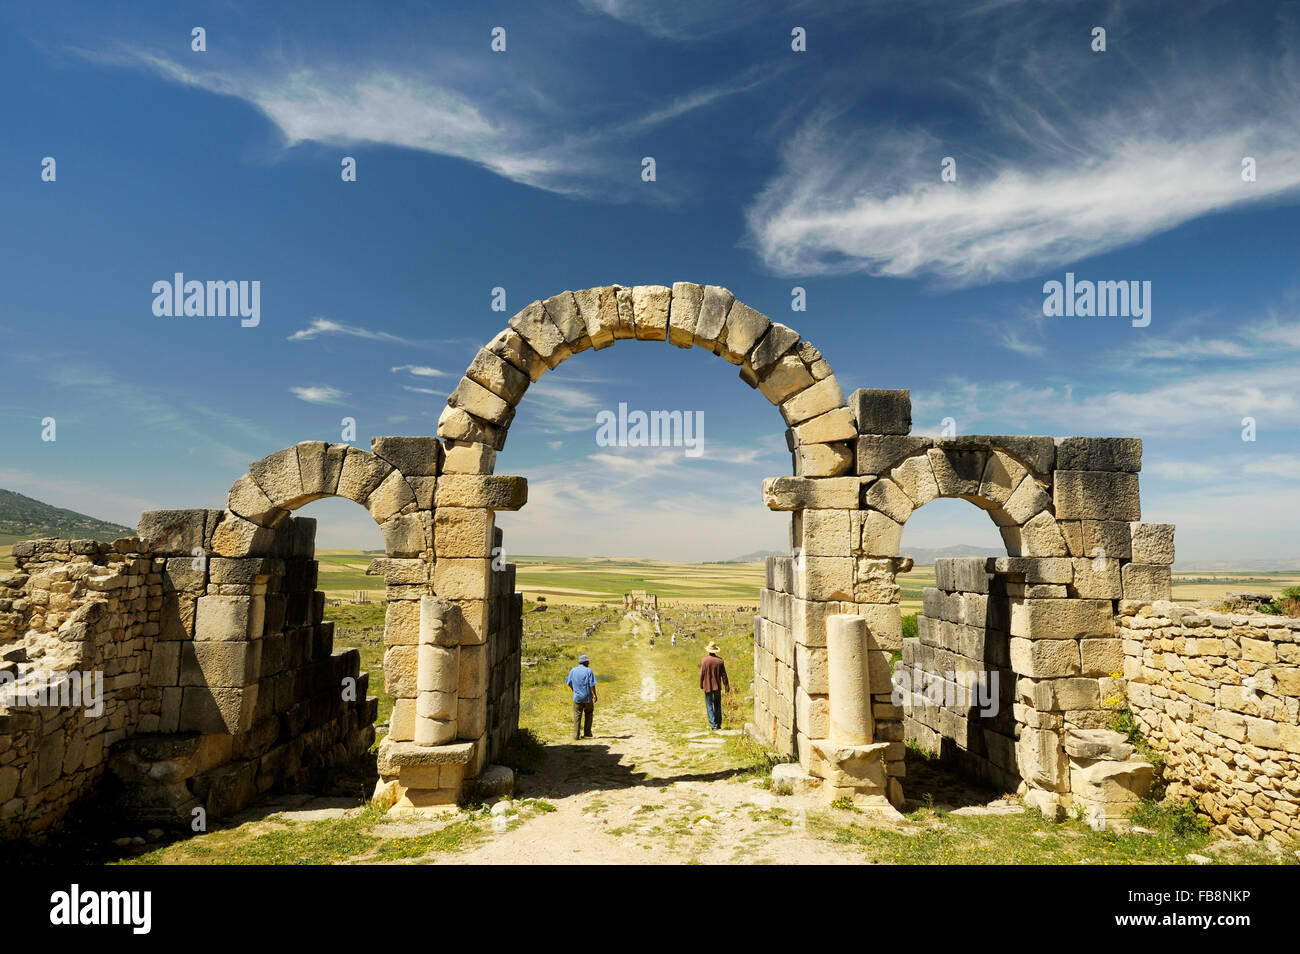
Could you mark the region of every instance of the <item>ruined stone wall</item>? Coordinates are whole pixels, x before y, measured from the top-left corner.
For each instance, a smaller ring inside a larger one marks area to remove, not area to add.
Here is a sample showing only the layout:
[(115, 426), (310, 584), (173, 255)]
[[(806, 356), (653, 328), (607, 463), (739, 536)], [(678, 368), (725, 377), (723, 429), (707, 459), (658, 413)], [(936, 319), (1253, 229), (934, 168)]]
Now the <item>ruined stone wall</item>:
[(1015, 675), (1011, 668), (1007, 577), (988, 572), (983, 558), (935, 561), (936, 586), (923, 589), (923, 612), (917, 616), (918, 636), (903, 641), (902, 670), (895, 673), (904, 707), (906, 739), (1002, 791), (1015, 792), (1021, 781), (1016, 762)]
[(1300, 620), (1264, 615), (1230, 615), (1189, 610), (1164, 600), (1149, 604), (1123, 603), (1117, 621), (1119, 634), (1123, 639), (1127, 702), (1150, 743), (1165, 759), (1164, 775), (1170, 796), (1191, 798), (1217, 826), (1228, 832), (1283, 841), (1300, 839)]
[(795, 727), (796, 723), (797, 685), (795, 674), (796, 649), (792, 626), (794, 577), (794, 557), (768, 557), (766, 561), (766, 584), (760, 592), (760, 610), (754, 621), (754, 710), (753, 733), (758, 740), (785, 757), (796, 752)]
[[(0, 691), (0, 838), (39, 833), (58, 822), (72, 804), (93, 787), (105, 770), (111, 748), (137, 730), (142, 712), (158, 708), (157, 694), (147, 698), (148, 651), (158, 633), (163, 591), (162, 561), (140, 554), (137, 540), (109, 543), (45, 539), (15, 544), (16, 571), (0, 576), (0, 607), (5, 611), (0, 637), (0, 671), (8, 684)], [(71, 698), (71, 690), (81, 683), (82, 674), (89, 674), (93, 693), (95, 674), (102, 678), (102, 710)], [(58, 684), (59, 674), (77, 672), (77, 683)], [(38, 695), (54, 675), (52, 699)], [(13, 704), (16, 691), (35, 704)]]
[(314, 520), (289, 519), (267, 541), (266, 556), (206, 559), (220, 511), (154, 511), (141, 518), (140, 536), (107, 544), (85, 541), (41, 540), (15, 545), (18, 572), (3, 578), (10, 617), (4, 645), (9, 673), (31, 679), (41, 671), (100, 673), (103, 679), (103, 712), (90, 717), (80, 705), (5, 706), (0, 712), (0, 815), (5, 837), (36, 834), (57, 822), (109, 767), (125, 784), (127, 811), (150, 820), (188, 823), (194, 807), (216, 817), (236, 811), (264, 791), (307, 784), (318, 770), (363, 753), (372, 742), (376, 699), (368, 699), (357, 651), (332, 652), (333, 625), (322, 620), (324, 595), (315, 590)]

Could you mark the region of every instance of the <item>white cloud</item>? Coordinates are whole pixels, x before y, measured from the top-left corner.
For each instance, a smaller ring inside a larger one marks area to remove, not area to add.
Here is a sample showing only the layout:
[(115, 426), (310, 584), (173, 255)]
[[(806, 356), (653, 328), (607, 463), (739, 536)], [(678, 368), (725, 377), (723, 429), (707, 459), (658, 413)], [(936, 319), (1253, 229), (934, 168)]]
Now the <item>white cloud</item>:
[(338, 404), (347, 393), (331, 386), (323, 385), (291, 387), (290, 391), (305, 402), (320, 404)]
[(416, 376), (427, 377), (454, 377), (451, 373), (430, 367), (413, 365), (403, 365), (390, 368), (392, 373), (397, 373), (406, 372)]
[(415, 343), (387, 332), (376, 331), (346, 324), (322, 317), (314, 317), (307, 328), (301, 329), (288, 336), (287, 340), (292, 341), (310, 340), (323, 335), (340, 335), (407, 345), (411, 345)]

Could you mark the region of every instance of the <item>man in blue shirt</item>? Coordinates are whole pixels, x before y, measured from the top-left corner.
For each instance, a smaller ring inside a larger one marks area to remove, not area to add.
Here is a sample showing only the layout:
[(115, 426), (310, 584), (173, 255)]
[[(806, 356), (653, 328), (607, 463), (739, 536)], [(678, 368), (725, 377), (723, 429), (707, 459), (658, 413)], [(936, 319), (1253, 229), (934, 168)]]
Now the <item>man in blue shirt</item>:
[(597, 700), (596, 677), (590, 667), (588, 655), (583, 654), (579, 656), (578, 665), (571, 670), (566, 678), (566, 685), (572, 689), (573, 695), (574, 739), (591, 738), (594, 712), (594, 704)]

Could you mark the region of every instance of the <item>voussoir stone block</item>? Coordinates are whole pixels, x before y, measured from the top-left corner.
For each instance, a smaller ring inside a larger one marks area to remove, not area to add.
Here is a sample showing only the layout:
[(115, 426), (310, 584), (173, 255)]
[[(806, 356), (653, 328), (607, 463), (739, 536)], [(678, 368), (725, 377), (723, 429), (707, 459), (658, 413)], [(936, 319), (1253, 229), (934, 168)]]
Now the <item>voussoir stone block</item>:
[(568, 290), (543, 301), (543, 306), (547, 316), (560, 332), (571, 352), (576, 354), (593, 346), (587, 330), (586, 324), (573, 293)]
[(416, 502), (413, 492), (401, 473), (393, 469), (372, 493), (366, 502), (366, 506), (377, 523), (382, 524), (391, 518), (414, 507)]
[(798, 444), (795, 454), (795, 468), (797, 476), (812, 477), (832, 477), (852, 473), (853, 453), (848, 443), (818, 443), (816, 444)]
[(730, 363), (740, 365), (745, 359), (747, 355), (769, 329), (771, 322), (769, 318), (740, 301), (733, 301), (726, 318), (724, 336), (719, 342), (720, 347), (717, 353)]
[(795, 438), (799, 444), (813, 444), (855, 440), (856, 430), (848, 407), (838, 407), (794, 426)]
[(522, 397), (530, 382), (527, 374), (512, 365), (503, 358), (485, 349), (481, 349), (471, 362), (465, 373), (466, 377), (492, 392), (511, 405), (516, 405)]
[(881, 478), (868, 485), (863, 498), (867, 508), (883, 513), (899, 524), (905, 523), (913, 511), (913, 500), (889, 478)]
[(414, 437), (376, 437), (371, 440), (372, 454), (385, 460), (407, 477), (426, 476), (437, 476), (442, 458), (442, 447), (436, 438), (421, 436)]
[(932, 439), (925, 437), (915, 437), (903, 435), (863, 435), (857, 439), (857, 473), (861, 475), (876, 475), (886, 473), (909, 457), (922, 455), (932, 444)]
[(548, 365), (532, 346), (518, 333), (512, 328), (506, 328), (489, 342), (485, 349), (501, 358), (528, 376), (530, 381), (535, 382), (548, 370)]
[(906, 494), (914, 508), (918, 508), (939, 496), (939, 490), (928, 455), (921, 454), (906, 459), (890, 472), (890, 480)]
[(722, 347), (720, 340), (723, 336), (728, 314), (735, 300), (728, 288), (706, 284), (697, 321), (694, 342), (698, 346), (720, 353)]
[(233, 484), (227, 499), (227, 508), (233, 513), (261, 526), (272, 527), (281, 522), (290, 512), (273, 505), (250, 475), (244, 475)]
[(496, 451), (489, 444), (455, 441), (447, 441), (442, 469), (447, 474), (491, 474), (495, 465)]
[(511, 318), (508, 323), (510, 328), (523, 337), (549, 368), (553, 369), (570, 356), (572, 351), (559, 329), (548, 316), (541, 301), (534, 301)]
[(500, 426), (508, 426), (513, 417), (513, 406), (501, 397), (465, 376), (448, 397), (448, 405), (462, 409), (474, 416)]
[(988, 459), (988, 452), (981, 450), (966, 450), (944, 447), (936, 442), (936, 446), (927, 451), (940, 493), (944, 496), (978, 497)]
[(598, 350), (612, 346), (615, 340), (615, 333), (618, 323), (618, 313), (615, 287), (611, 286), (601, 286), (573, 292), (575, 301), (593, 347)]
[(834, 376), (830, 376), (795, 394), (780, 405), (781, 413), (787, 425), (793, 426), (828, 412), (838, 407), (845, 406), (843, 394)]
[(671, 344), (683, 348), (691, 348), (694, 344), (698, 318), (704, 294), (704, 287), (698, 284), (685, 282), (675, 282), (672, 287), (670, 307), (668, 340)]
[(508, 430), (477, 418), (460, 408), (447, 405), (439, 416), (437, 433), (440, 438), (465, 442), (486, 444), (498, 451), (503, 450)]
[(748, 357), (748, 362), (755, 373), (760, 375), (799, 344), (800, 338), (797, 332), (778, 322), (772, 322), (767, 331), (755, 346)]
[(213, 534), (210, 548), (213, 555), (229, 557), (242, 557), (267, 554), (276, 541), (276, 531), (252, 522), (227, 510), (222, 516)]
[(291, 510), (319, 496), (304, 492), (299, 466), (297, 446), (293, 446), (276, 452), (250, 465), (250, 474), (272, 504), (286, 510)]
[(805, 364), (798, 356), (786, 355), (774, 363), (758, 380), (758, 390), (772, 403), (778, 405), (793, 395), (815, 384), (815, 379)]
[(668, 336), (669, 316), (671, 291), (668, 287), (660, 285), (639, 285), (632, 288), (632, 297), (636, 337), (642, 340), (666, 340)]
[(393, 466), (381, 458), (358, 448), (350, 448), (345, 456), (337, 491), (338, 495), (364, 505), (374, 491), (393, 470)]
[(297, 446), (298, 450), (300, 477), (304, 493), (314, 495), (331, 496), (336, 493), (345, 457), (350, 445), (343, 443), (328, 444), (321, 441), (300, 442)]

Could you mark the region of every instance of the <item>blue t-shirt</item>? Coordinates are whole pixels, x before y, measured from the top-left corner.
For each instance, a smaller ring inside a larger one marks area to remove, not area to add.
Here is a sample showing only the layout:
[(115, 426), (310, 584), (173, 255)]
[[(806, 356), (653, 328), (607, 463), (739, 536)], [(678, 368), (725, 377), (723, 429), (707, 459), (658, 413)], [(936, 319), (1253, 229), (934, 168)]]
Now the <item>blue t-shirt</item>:
[(589, 666), (579, 664), (572, 669), (566, 679), (566, 683), (573, 691), (573, 702), (578, 703), (592, 702), (593, 697), (593, 689), (597, 681), (594, 673)]

